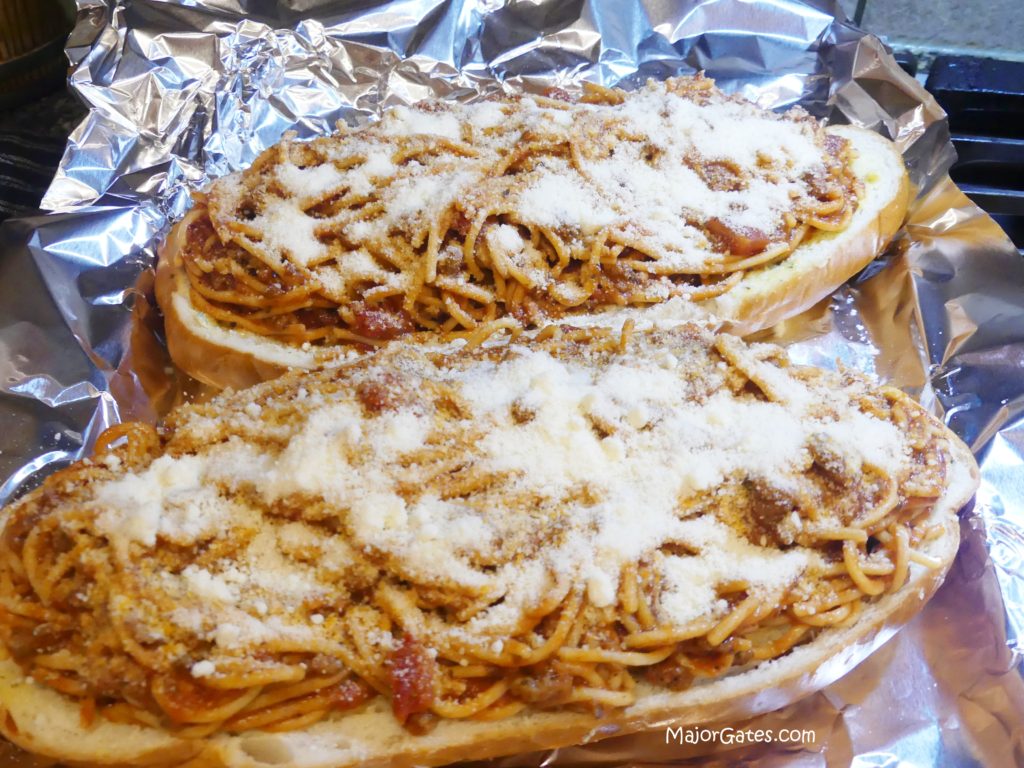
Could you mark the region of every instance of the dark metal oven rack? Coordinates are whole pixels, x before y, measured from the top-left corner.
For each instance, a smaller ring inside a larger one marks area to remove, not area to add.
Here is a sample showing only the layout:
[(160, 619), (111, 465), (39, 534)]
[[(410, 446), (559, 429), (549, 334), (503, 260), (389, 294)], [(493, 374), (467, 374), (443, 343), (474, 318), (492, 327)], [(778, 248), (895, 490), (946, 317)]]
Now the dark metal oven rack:
[(951, 170), (951, 177), (969, 197), (996, 219), (1024, 256), (1024, 63), (960, 56), (940, 56), (935, 59), (925, 85), (948, 114), (953, 143), (958, 154), (958, 160)]

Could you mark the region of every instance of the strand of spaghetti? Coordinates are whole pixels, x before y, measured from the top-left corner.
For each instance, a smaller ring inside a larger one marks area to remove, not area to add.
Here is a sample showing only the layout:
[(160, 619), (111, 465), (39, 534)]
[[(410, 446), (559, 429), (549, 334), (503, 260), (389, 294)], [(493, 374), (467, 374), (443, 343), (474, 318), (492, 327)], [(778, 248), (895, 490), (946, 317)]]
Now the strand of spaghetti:
[(866, 474), (870, 473), (881, 478), (884, 485), (884, 490), (882, 498), (876, 504), (869, 514), (855, 521), (856, 527), (870, 531), (874, 525), (879, 522), (899, 504), (898, 487), (895, 479), (881, 468), (866, 462), (862, 465), (862, 471)]
[(484, 710), (500, 699), (505, 693), (509, 686), (505, 679), (500, 679), (488, 688), (469, 700), (463, 701), (449, 701), (441, 699), (435, 699), (430, 706), (430, 711), (439, 716), (451, 719), (462, 719), (470, 717)]
[(210, 723), (180, 726), (174, 730), (176, 737), (187, 739), (201, 739), (223, 730), (223, 721), (219, 721)]
[(244, 316), (248, 321), (261, 320), (291, 314), (317, 305), (311, 288), (290, 292), (298, 295), (266, 297), (268, 296), (249, 297), (236, 291), (226, 291), (213, 289), (207, 286), (201, 281), (191, 281), (192, 291), (207, 302), (229, 303), (250, 309)]
[[(382, 285), (377, 285), (367, 289), (363, 294), (363, 298), (366, 304), (371, 305), (380, 304), (385, 300), (394, 297), (403, 295), (404, 290), (401, 286), (395, 285), (386, 284)], [(440, 308), (439, 302), (431, 296), (421, 296), (419, 300), (421, 303), (429, 307)], [(338, 307), (339, 314), (344, 315), (345, 310), (352, 311), (346, 304)]]
[(626, 668), (621, 668), (611, 681), (614, 687), (621, 690), (633, 691), (636, 687), (637, 684), (631, 673), (631, 671)]
[(163, 725), (159, 717), (143, 709), (121, 702), (100, 706), (99, 713), (105, 719), (117, 723), (140, 725), (158, 728)]
[(755, 610), (748, 617), (745, 622), (746, 624), (757, 625), (776, 612), (779, 605), (783, 603), (782, 599), (777, 597), (769, 597), (758, 601)]
[(627, 614), (634, 614), (638, 609), (639, 605), (636, 566), (635, 564), (629, 564), (623, 568), (620, 578), (619, 600), (623, 611)]
[(851, 613), (852, 609), (851, 607), (855, 601), (850, 601), (828, 611), (820, 613), (803, 615), (799, 617), (799, 622), (815, 627), (823, 627), (836, 625), (847, 618)]
[(580, 662), (598, 664), (617, 664), (629, 666), (649, 666), (661, 662), (674, 651), (674, 647), (668, 647), (658, 650), (645, 653), (641, 652), (615, 651), (603, 649), (561, 647), (557, 653), (558, 658), (572, 662)]
[(322, 308), (326, 303), (315, 296), (315, 289), (312, 285), (301, 289), (291, 289), (285, 293), (276, 293), (269, 295), (266, 291), (258, 295), (253, 293), (243, 293), (237, 290), (223, 290), (212, 288), (205, 283), (202, 277), (196, 277), (190, 274), (190, 286), (193, 293), (226, 311), (238, 312), (223, 305), (227, 304), (244, 309), (244, 317), (249, 321), (275, 318), (285, 315), (292, 315), (302, 310), (312, 308), (319, 304)]
[(269, 688), (265, 688), (239, 712), (239, 715), (255, 712), (288, 700), (299, 698), (332, 686), (345, 679), (346, 673), (340, 673), (333, 675), (311, 677), (295, 683), (278, 684)]
[[(154, 700), (173, 721), (180, 724), (203, 724), (218, 723), (226, 720), (240, 711), (259, 695), (261, 688), (257, 686), (245, 689), (222, 692), (221, 696), (215, 698), (208, 695), (197, 699), (179, 693), (181, 682), (167, 675), (155, 675), (150, 684), (150, 692)], [(212, 703), (218, 699), (223, 700), (220, 704)]]
[(623, 639), (624, 646), (633, 649), (641, 649), (659, 647), (665, 645), (674, 645), (692, 639), (705, 636), (720, 623), (715, 620), (706, 620), (682, 628), (667, 627), (628, 634)]
[(785, 633), (767, 645), (756, 648), (753, 652), (753, 658), (759, 660), (765, 660), (774, 658), (787, 652), (799, 642), (810, 630), (809, 626), (794, 625), (788, 629)]
[(895, 566), (891, 563), (883, 562), (861, 562), (861, 571), (868, 576), (887, 576), (893, 574), (895, 570)]
[(748, 590), (750, 585), (748, 579), (734, 579), (717, 585), (717, 591), (720, 596), (723, 596), (734, 593)]
[(25, 567), (20, 554), (14, 551), (4, 537), (0, 537), (0, 564), (2, 568), (0, 572), (0, 583), (3, 587), (0, 591), (0, 604), (10, 600), (12, 605), (21, 602), (14, 599), (14, 595), (18, 592), (14, 585), (15, 578), (26, 579)]
[[(386, 342), (382, 339), (372, 338), (340, 328), (330, 328), (332, 338), (357, 344), (362, 344), (371, 347), (377, 347)], [(313, 339), (307, 337), (307, 342)]]
[(792, 617), (788, 615), (785, 611), (775, 613), (764, 620), (756, 627), (750, 627), (748, 631), (752, 635), (759, 630), (766, 629), (777, 629), (783, 627), (788, 627), (793, 625)]
[[(277, 684), (298, 682), (304, 679), (307, 671), (300, 663), (291, 664), (280, 662), (260, 665), (250, 669), (242, 667), (230, 668), (226, 662), (219, 665), (217, 675), (204, 679), (204, 686), (212, 689), (229, 691), (244, 688), (259, 687)], [(278, 643), (281, 650), (286, 648), (285, 643)]]
[(45, 585), (45, 591), (40, 595), (46, 604), (50, 603), (52, 599), (58, 599), (62, 596), (57, 594), (57, 588), (61, 579), (75, 568), (82, 554), (87, 548), (87, 542), (79, 541), (68, 551), (60, 555), (57, 560), (46, 569), (45, 575), (40, 582)]
[(830, 595), (825, 595), (809, 601), (794, 603), (790, 608), (794, 615), (801, 618), (819, 613), (847, 603), (860, 598), (863, 593), (855, 587)]
[(641, 593), (638, 597), (639, 601), (636, 616), (642, 628), (646, 630), (656, 627), (657, 621), (645, 596)]
[(781, 259), (789, 253), (790, 249), (788, 242), (772, 244), (766, 250), (759, 254), (739, 260), (730, 260), (719, 265), (707, 265), (701, 270), (701, 274), (718, 274), (752, 269)]
[(76, 698), (87, 696), (89, 692), (85, 684), (81, 681), (61, 672), (34, 665), (31, 669), (32, 679), (38, 683), (45, 685), (63, 694)]
[(452, 318), (456, 320), (458, 324), (464, 328), (472, 330), (478, 326), (477, 320), (467, 313), (450, 294), (445, 293), (443, 300), (445, 306)]
[(832, 232), (841, 231), (847, 228), (854, 212), (852, 208), (848, 206), (844, 209), (842, 217), (834, 221), (821, 217), (812, 215), (808, 216), (806, 223), (815, 228), (825, 232)]
[(326, 713), (331, 707), (333, 702), (330, 693), (315, 693), (299, 698), (283, 702), (240, 716), (236, 716), (225, 724), (228, 729), (234, 731), (245, 731), (257, 729), (267, 729), (267, 726), (276, 723), (286, 722), (299, 716), (304, 716), (316, 713)]
[(852, 580), (861, 591), (868, 595), (879, 595), (886, 589), (884, 583), (871, 580), (863, 572), (860, 565), (859, 549), (853, 541), (848, 540), (843, 542), (843, 559)]
[(469, 350), (479, 346), (496, 333), (502, 330), (510, 330), (514, 336), (521, 332), (522, 326), (514, 318), (504, 317), (481, 325), (472, 331), (465, 334), (459, 333), (452, 334), (454, 338), (464, 338), (466, 342), (464, 349)]
[[(215, 262), (208, 265), (212, 268), (208, 271), (216, 271), (217, 267), (226, 266), (232, 278), (250, 291), (245, 297), (253, 296), (266, 297), (268, 293), (275, 293), (281, 290), (281, 286), (265, 282), (251, 273), (250, 269), (240, 263), (235, 259), (219, 259)], [(316, 292), (320, 287), (316, 284), (304, 285), (298, 281), (291, 285), (285, 285), (285, 280), (281, 280), (282, 286), (286, 287), (285, 295), (301, 292)], [(205, 264), (196, 258), (196, 265), (202, 268)], [(192, 272), (190, 263), (186, 263), (186, 267)]]
[(868, 535), (865, 530), (857, 528), (847, 527), (823, 528), (814, 529), (813, 534), (816, 538), (825, 541), (848, 541), (857, 544), (862, 544), (866, 543), (868, 539)]
[(520, 712), (528, 705), (522, 701), (511, 699), (501, 703), (501, 700), (488, 708), (481, 711), (471, 716), (471, 719), (486, 722), (504, 720)]
[(476, 242), (491, 211), (482, 211), (472, 222), (464, 240), (462, 251), (464, 262), (472, 278), (481, 281), (484, 279), (484, 274), (477, 263), (475, 255), (476, 247)]
[(577, 280), (565, 280), (552, 284), (546, 293), (564, 307), (571, 308), (584, 304), (595, 289), (594, 269), (592, 265), (584, 264), (576, 274)]
[(38, 522), (28, 533), (23, 544), (22, 559), (25, 574), (33, 591), (44, 606), (50, 606), (50, 584), (46, 577), (49, 572), (49, 564), (42, 554), (42, 547), (44, 546), (46, 530), (44, 526), (51, 528), (55, 527), (58, 521), (54, 518)]
[(437, 268), (439, 251), (441, 246), (441, 228), (448, 229), (448, 220), (451, 216), (443, 216), (433, 221), (428, 231), (427, 246), (423, 259), (423, 282), (428, 283), (433, 282), (437, 276)]
[(558, 659), (553, 662), (552, 666), (558, 673), (567, 674), (580, 679), (592, 687), (603, 687), (606, 683), (599, 673), (596, 666), (592, 664), (580, 663), (571, 663)]
[(850, 627), (856, 622), (863, 608), (863, 599), (859, 599), (849, 604), (850, 611), (849, 615), (837, 624), (837, 626), (844, 627)]
[(459, 328), (459, 324), (456, 318), (450, 317), (442, 324), (437, 326), (437, 330), (446, 338), (454, 331)]
[(908, 558), (910, 561), (928, 568), (934, 570), (940, 569), (942, 564), (940, 559), (925, 554), (915, 549), (910, 549), (908, 553)]
[(94, 454), (101, 457), (108, 453), (123, 439), (127, 442), (128, 448), (135, 456), (147, 455), (155, 453), (159, 446), (159, 436), (155, 428), (150, 425), (137, 422), (123, 422), (107, 428), (97, 437), (94, 447)]
[(576, 618), (582, 603), (582, 598), (579, 592), (571, 592), (563, 608), (556, 625), (550, 636), (539, 646), (532, 648), (527, 652), (519, 655), (519, 663), (524, 666), (535, 664), (547, 658), (556, 652), (568, 634), (571, 627)]
[(920, 518), (930, 513), (938, 499), (935, 487), (929, 486), (920, 488), (908, 487), (901, 488), (901, 495), (904, 500), (899, 509), (900, 522), (913, 525), (917, 523)]
[(278, 733), (301, 730), (315, 724), (325, 718), (330, 710), (327, 709), (320, 709), (283, 721), (264, 726), (263, 730), (272, 733)]
[(826, 219), (830, 216), (840, 211), (845, 204), (845, 199), (841, 190), (833, 186), (828, 192), (829, 199), (820, 201), (820, 205), (814, 210), (818, 217)]
[[(412, 304), (405, 304), (404, 302), (403, 307), (409, 314), (418, 327), (432, 331), (436, 331), (443, 328), (445, 329), (444, 337), (446, 338), (450, 335), (448, 331), (457, 326), (457, 321), (451, 318), (443, 325), (432, 319), (422, 311), (423, 308)], [(443, 302), (437, 302), (443, 306)], [(408, 296), (405, 300), (408, 301)]]
[[(505, 305), (507, 311), (524, 304), (530, 291), (538, 286), (539, 281), (526, 272), (525, 267), (521, 268), (514, 263), (508, 262), (508, 281), (505, 291)], [(534, 269), (538, 268), (534, 264)]]
[(490, 676), (494, 673), (494, 668), (488, 665), (482, 664), (468, 664), (464, 666), (460, 665), (453, 666), (449, 674), (456, 678), (474, 678)]
[(709, 283), (686, 290), (685, 294), (691, 301), (701, 301), (722, 295), (740, 283), (743, 277), (746, 273), (742, 270), (736, 270), (731, 273), (724, 279)]
[(439, 288), (483, 304), (492, 303), (495, 299), (494, 293), (480, 286), (467, 282), (445, 277), (439, 277), (433, 283)]
[[(45, 622), (50, 613), (41, 605), (24, 600), (6, 596), (0, 594), (0, 608), (5, 614), (2, 618), (11, 623), (17, 623), (21, 626), (33, 627), (37, 623)], [(6, 584), (2, 585), (6, 588)]]
[(728, 644), (730, 651), (737, 654), (744, 653), (751, 650), (754, 646), (754, 642), (747, 637), (736, 635), (729, 639)]
[(713, 647), (720, 645), (730, 635), (757, 609), (758, 600), (753, 596), (749, 596), (733, 608), (731, 612), (713, 629), (707, 634), (706, 639), (709, 645)]
[(603, 688), (587, 687), (575, 687), (565, 701), (567, 703), (591, 703), (614, 707), (626, 707), (634, 703), (636, 699), (635, 694), (625, 691), (611, 691)]
[(60, 650), (52, 653), (37, 655), (34, 659), (34, 663), (41, 668), (59, 672), (71, 671), (75, 671), (81, 659), (64, 648)]
[(570, 252), (562, 238), (550, 228), (543, 226), (538, 226), (536, 229), (540, 236), (541, 242), (546, 242), (555, 254), (557, 260), (552, 269), (553, 276), (557, 277), (568, 267), (572, 260), (572, 256)]
[(628, 318), (622, 325), (620, 333), (620, 338), (618, 344), (618, 350), (620, 354), (625, 353), (628, 347), (629, 342), (635, 327), (635, 320), (632, 318)]

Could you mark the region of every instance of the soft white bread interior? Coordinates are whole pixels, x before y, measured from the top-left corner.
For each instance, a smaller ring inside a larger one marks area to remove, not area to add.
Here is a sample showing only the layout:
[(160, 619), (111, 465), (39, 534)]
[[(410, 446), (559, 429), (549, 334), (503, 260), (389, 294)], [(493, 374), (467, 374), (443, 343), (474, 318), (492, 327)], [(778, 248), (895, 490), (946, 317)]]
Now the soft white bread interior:
[[(881, 252), (903, 223), (909, 200), (909, 184), (902, 157), (893, 143), (872, 132), (853, 126), (838, 126), (827, 129), (851, 141), (854, 156), (853, 169), (864, 190), (859, 206), (848, 227), (838, 233), (815, 230), (788, 257), (773, 265), (748, 271), (736, 286), (719, 297), (694, 304), (678, 300), (646, 308), (614, 308), (587, 316), (587, 323), (619, 324), (628, 317), (643, 324), (645, 316), (660, 323), (692, 321), (699, 316), (724, 322), (727, 329), (742, 335), (769, 327), (812, 306), (866, 266)], [(352, 348), (312, 346), (301, 348), (247, 331), (223, 326), (193, 305), (181, 255), (186, 239), (187, 218), (172, 229), (160, 250), (156, 281), (157, 300), (164, 313), (167, 343), (174, 362), (189, 375), (217, 388), (242, 388), (277, 376), (289, 368), (314, 368), (353, 353)], [(574, 323), (585, 319), (571, 314), (563, 320)]]
[(958, 510), (971, 499), (978, 482), (976, 466), (965, 445), (950, 434), (955, 460), (951, 463), (948, 487), (930, 512), (930, 522), (940, 526), (943, 534), (920, 545), (920, 551), (942, 563), (937, 569), (913, 565), (906, 585), (867, 607), (851, 627), (827, 629), (810, 642), (773, 661), (762, 663), (723, 678), (701, 682), (682, 692), (658, 691), (646, 685), (634, 706), (599, 718), (576, 712), (532, 712), (495, 722), (444, 720), (428, 735), (414, 736), (398, 725), (386, 703), (378, 699), (361, 709), (338, 714), (310, 728), (288, 733), (249, 733), (215, 736), (206, 741), (188, 741), (162, 730), (100, 721), (90, 728), (82, 727), (77, 703), (26, 679), (13, 661), (0, 659), (0, 734), (37, 755), (58, 759), (70, 766), (185, 766), (189, 768), (361, 768), (429, 766), (588, 742), (666, 724), (691, 724), (734, 721), (784, 706), (831, 683), (885, 642), (917, 613), (942, 582), (956, 554), (959, 541)]

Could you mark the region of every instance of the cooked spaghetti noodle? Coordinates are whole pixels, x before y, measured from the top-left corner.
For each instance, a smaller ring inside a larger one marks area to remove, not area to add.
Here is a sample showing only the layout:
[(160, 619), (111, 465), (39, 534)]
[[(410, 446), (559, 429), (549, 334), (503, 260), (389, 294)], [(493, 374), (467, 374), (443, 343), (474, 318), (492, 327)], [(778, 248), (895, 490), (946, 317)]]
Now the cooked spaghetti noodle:
[(540, 341), (484, 344), (469, 352), (395, 346), (339, 369), (296, 375), (175, 412), (161, 431), (133, 423), (105, 433), (94, 459), (63, 470), (9, 510), (0, 543), (0, 637), (8, 653), (35, 681), (80, 701), (83, 724), (105, 719), (171, 728), (184, 734), (303, 728), (335, 712), (383, 697), (408, 729), (423, 730), (440, 718), (498, 719), (527, 709), (627, 707), (642, 689), (674, 689), (788, 652), (827, 627), (850, 624), (878, 595), (901, 588), (913, 568), (929, 567), (915, 549), (932, 535), (927, 513), (944, 488), (950, 448), (940, 426), (902, 393), (873, 387), (861, 375), (792, 368), (780, 350), (690, 328), (671, 332), (578, 330), (562, 327), (545, 330)]
[(410, 332), (428, 330), (447, 336), (463, 334), (502, 317), (526, 327), (611, 306), (658, 304), (674, 297), (709, 299), (734, 287), (746, 272), (779, 262), (813, 232), (845, 229), (861, 195), (846, 139), (829, 133), (799, 108), (775, 115), (739, 98), (725, 95), (700, 76), (652, 83), (632, 94), (586, 84), (581, 101), (525, 96), (471, 104), (431, 102), (389, 110), (378, 123), (305, 143), (288, 137), (262, 154), (248, 170), (216, 180), (188, 216), (181, 257), (195, 307), (224, 325), (294, 344), (375, 344)]

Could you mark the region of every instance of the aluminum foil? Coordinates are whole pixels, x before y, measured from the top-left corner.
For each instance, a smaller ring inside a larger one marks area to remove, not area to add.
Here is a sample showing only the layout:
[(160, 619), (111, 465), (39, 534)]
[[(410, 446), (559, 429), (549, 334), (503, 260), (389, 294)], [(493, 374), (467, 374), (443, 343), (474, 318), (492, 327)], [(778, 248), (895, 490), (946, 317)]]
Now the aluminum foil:
[[(830, 299), (768, 333), (802, 363), (853, 365), (908, 390), (936, 411), (974, 448), (982, 463), (982, 485), (973, 509), (963, 513), (963, 548), (944, 588), (912, 623), (856, 668), (868, 645), (827, 663), (803, 684), (838, 679), (818, 693), (769, 714), (748, 718), (790, 699), (752, 700), (728, 727), (809, 729), (815, 736), (795, 743), (745, 745), (667, 740), (664, 730), (501, 761), (505, 765), (645, 764), (959, 766), (1024, 764), (1024, 685), (1020, 677), (1024, 613), (1024, 264), (1000, 229), (956, 189), (946, 174), (954, 156), (943, 114), (929, 95), (899, 69), (880, 41), (853, 28), (835, 2), (823, 0), (402, 0), (386, 3), (295, 0), (78, 0), (80, 18), (68, 44), (72, 87), (91, 109), (74, 134), (42, 206), (51, 213), (0, 227), (0, 478), (0, 502), (9, 499), (55, 468), (86, 455), (99, 430), (123, 418), (155, 419), (196, 388), (172, 368), (160, 341), (160, 323), (150, 293), (155, 244), (208, 179), (245, 166), (289, 129), (305, 138), (329, 131), (338, 119), (353, 124), (372, 119), (388, 105), (434, 96), (470, 100), (488, 93), (575, 87), (583, 79), (631, 88), (645, 79), (704, 70), (722, 85), (772, 109), (799, 104), (822, 119), (865, 125), (896, 140), (919, 192), (907, 224), (895, 246)], [(0, 752), (4, 765), (15, 763), (14, 752)]]

